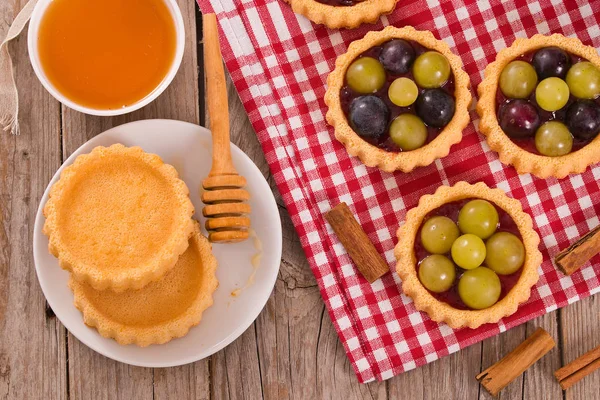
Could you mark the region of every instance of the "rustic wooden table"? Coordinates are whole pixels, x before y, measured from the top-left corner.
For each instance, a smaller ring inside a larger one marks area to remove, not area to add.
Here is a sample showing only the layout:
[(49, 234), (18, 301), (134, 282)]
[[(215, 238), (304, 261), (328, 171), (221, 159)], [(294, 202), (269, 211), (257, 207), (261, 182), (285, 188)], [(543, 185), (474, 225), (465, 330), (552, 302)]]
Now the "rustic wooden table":
[[(490, 397), (478, 384), (474, 377), (521, 342), (539, 326), (547, 330), (560, 345), (500, 393), (502, 399), (600, 399), (600, 373), (596, 372), (563, 394), (552, 375), (553, 371), (600, 343), (600, 296), (592, 297), (542, 317), (440, 360), (387, 381), (362, 385), (358, 383), (330, 320), (282, 200), (277, 194), (283, 226), (283, 255), (279, 277), (268, 304), (257, 320), (237, 341), (208, 359), (177, 368), (157, 369), (133, 367), (110, 360), (92, 351), (67, 332), (46, 304), (34, 271), (31, 241), (35, 214), (43, 191), (62, 161), (88, 139), (113, 126), (138, 119), (167, 118), (205, 124), (200, 15), (193, 0), (179, 0), (187, 30), (186, 49), (181, 69), (169, 89), (154, 102), (140, 111), (118, 118), (102, 118), (86, 116), (62, 106), (45, 91), (35, 76), (29, 62), (25, 34), (11, 44), (21, 107), (21, 136), (0, 134), (0, 399), (307, 399), (474, 399)], [(257, 164), (277, 193), (259, 144), (233, 86), (229, 85), (232, 138)], [(0, 5), (0, 37), (4, 37), (10, 23), (27, 0), (1, 0)]]

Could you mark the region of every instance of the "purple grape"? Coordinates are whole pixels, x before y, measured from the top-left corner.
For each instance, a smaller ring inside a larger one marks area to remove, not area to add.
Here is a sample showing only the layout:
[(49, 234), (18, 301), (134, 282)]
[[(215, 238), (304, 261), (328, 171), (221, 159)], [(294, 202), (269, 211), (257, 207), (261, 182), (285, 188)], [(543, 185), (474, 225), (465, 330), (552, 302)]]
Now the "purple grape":
[(499, 122), (501, 127), (506, 134), (513, 138), (520, 138), (533, 137), (540, 124), (540, 117), (535, 106), (534, 106), (526, 100), (520, 99), (515, 99), (502, 106), (499, 113)]
[(441, 128), (447, 125), (454, 115), (455, 109), (455, 101), (453, 97), (445, 91), (436, 87), (435, 89), (427, 89), (422, 92), (417, 99), (416, 104), (416, 110), (419, 117), (428, 125), (432, 127)]
[(558, 77), (562, 79), (565, 79), (567, 73), (571, 66), (571, 58), (565, 51), (557, 47), (546, 47), (537, 51), (533, 57), (532, 62), (538, 76), (539, 81), (549, 77)]
[(566, 123), (569, 130), (577, 139), (584, 140), (590, 140), (596, 137), (600, 131), (600, 106), (593, 101), (589, 100), (580, 100), (575, 102), (568, 108), (566, 116)]
[(409, 42), (402, 39), (394, 39), (384, 44), (380, 54), (379, 59), (385, 69), (394, 74), (403, 74), (408, 73), (415, 59), (415, 51)]
[(385, 103), (378, 97), (371, 95), (354, 98), (350, 106), (349, 115), (350, 124), (356, 133), (363, 137), (368, 138), (377, 139), (384, 135), (387, 129), (389, 116), (390, 112)]

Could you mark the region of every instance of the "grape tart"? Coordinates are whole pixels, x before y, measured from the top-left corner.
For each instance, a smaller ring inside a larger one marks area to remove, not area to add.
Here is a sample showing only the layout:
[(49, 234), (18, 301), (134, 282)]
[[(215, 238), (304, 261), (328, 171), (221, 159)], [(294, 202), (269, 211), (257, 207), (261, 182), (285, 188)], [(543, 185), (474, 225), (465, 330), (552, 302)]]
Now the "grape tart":
[(328, 75), (325, 102), (328, 107), (327, 122), (334, 127), (336, 137), (346, 148), (349, 154), (358, 157), (366, 166), (377, 167), (386, 172), (398, 170), (409, 172), (417, 167), (431, 164), (434, 160), (448, 155), (451, 146), (462, 140), (462, 131), (469, 122), (468, 107), (471, 101), (468, 75), (464, 72), (460, 58), (452, 53), (446, 43), (435, 38), (431, 32), (418, 31), (411, 27), (396, 28), (390, 26), (381, 31), (368, 33), (363, 39), (351, 43), (346, 53), (337, 58), (335, 70)]
[(486, 323), (494, 323), (515, 312), (520, 304), (528, 300), (531, 288), (539, 278), (537, 270), (542, 261), (542, 255), (538, 249), (539, 237), (533, 229), (531, 216), (523, 212), (519, 201), (508, 197), (500, 189), (491, 189), (483, 183), (472, 185), (460, 181), (454, 187), (442, 186), (434, 194), (421, 197), (418, 206), (407, 213), (406, 222), (397, 230), (398, 242), (395, 248), (397, 263), (396, 270), (402, 280), (402, 291), (413, 299), (416, 309), (426, 312), (433, 321), (446, 323), (453, 328), (469, 327), (474, 329)]
[(291, 6), (294, 12), (303, 15), (315, 23), (325, 25), (329, 28), (333, 29), (344, 28), (355, 28), (364, 23), (374, 23), (378, 21), (381, 15), (387, 14), (393, 11), (398, 0), (286, 0)]
[(600, 58), (593, 47), (583, 45), (577, 38), (568, 38), (558, 34), (548, 36), (536, 35), (528, 39), (517, 39), (510, 47), (499, 52), (495, 61), (486, 67), (484, 79), (478, 88), (480, 99), (477, 105), (477, 111), (481, 117), (480, 130), (484, 134), (491, 149), (497, 152), (502, 163), (515, 166), (518, 173), (531, 173), (541, 178), (555, 177), (562, 178), (570, 174), (583, 172), (587, 167), (600, 161)]

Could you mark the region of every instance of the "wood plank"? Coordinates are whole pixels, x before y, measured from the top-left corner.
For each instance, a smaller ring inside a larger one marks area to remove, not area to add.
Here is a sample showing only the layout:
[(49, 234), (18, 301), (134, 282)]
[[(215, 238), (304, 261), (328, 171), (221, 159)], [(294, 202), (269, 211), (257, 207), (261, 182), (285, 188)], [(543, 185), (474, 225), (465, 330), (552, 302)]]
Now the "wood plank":
[(153, 399), (153, 370), (148, 368), (133, 367), (107, 358), (92, 350), (82, 343), (69, 333), (68, 339), (69, 375), (69, 385), (70, 399), (110, 400), (147, 399)]
[(362, 399), (379, 400), (401, 398), (406, 398), (405, 395), (398, 397), (388, 396), (387, 382), (373, 382), (366, 384), (359, 383), (341, 342), (330, 318), (323, 304), (321, 304), (322, 313), (321, 320), (321, 325), (317, 347), (317, 358), (316, 362), (317, 372), (317, 388), (318, 398), (327, 399)]
[[(122, 398), (148, 399), (170, 398), (176, 394), (179, 398), (207, 398), (209, 393), (208, 380), (208, 361), (204, 360), (197, 363), (180, 367), (154, 371), (150, 369), (129, 366), (115, 362), (97, 354), (77, 341), (73, 336), (69, 334), (69, 371), (72, 399), (93, 397), (105, 399)], [(198, 92), (195, 23), (195, 1), (178, 0), (186, 28), (186, 47), (182, 63), (178, 73), (168, 89), (156, 100), (142, 109), (128, 115), (110, 118), (88, 116), (63, 107), (63, 131), (64, 157), (68, 156), (88, 139), (112, 127), (135, 120), (157, 118), (175, 119), (195, 123), (199, 123)]]
[(559, 322), (559, 311), (543, 315), (526, 324), (526, 338), (530, 335), (539, 327), (545, 329), (554, 339), (557, 344), (556, 348), (552, 350), (533, 365), (524, 373), (523, 384), (523, 399), (540, 399), (538, 400), (562, 399), (562, 392), (559, 386), (556, 382), (553, 376), (553, 372), (560, 367), (561, 361)]
[[(562, 337), (562, 364), (557, 367), (562, 367), (600, 344), (600, 296), (596, 295), (595, 296), (585, 299), (566, 307), (561, 310), (560, 319), (560, 330)], [(596, 371), (583, 379), (565, 392), (565, 400), (577, 400), (581, 399), (592, 400), (600, 400), (600, 371)]]
[(392, 378), (388, 381), (388, 392), (390, 400), (401, 398), (407, 400), (448, 398), (446, 399), (464, 399), (468, 400), (478, 398), (479, 390), (479, 385), (475, 378), (481, 369), (482, 345), (476, 344), (460, 351), (416, 369)]
[(209, 376), (209, 362), (206, 360), (187, 365), (170, 368), (154, 369), (154, 399), (210, 399)]
[[(526, 325), (521, 325), (506, 332), (494, 337), (488, 339), (482, 342), (482, 356), (481, 369), (482, 371), (498, 361), (526, 339)], [(479, 398), (482, 399), (523, 399), (523, 375), (521, 375), (500, 392), (497, 397), (491, 396), (485, 389), (481, 388)]]
[[(480, 394), (480, 399), (527, 399), (532, 398), (541, 399), (561, 399), (562, 395), (559, 387), (553, 380), (552, 373), (560, 364), (560, 353), (559, 349), (554, 349), (531, 367), (522, 375), (516, 379), (504, 389), (495, 398), (482, 388)], [(539, 327), (544, 328), (559, 344), (559, 336), (557, 319), (558, 313), (549, 313), (500, 335), (486, 340), (482, 343), (484, 354), (482, 360), (482, 371), (496, 362), (521, 343)], [(545, 390), (540, 390), (541, 386)]]
[[(59, 105), (43, 88), (35, 76), (28, 59), (26, 33), (9, 45), (15, 68), (15, 74), (20, 97), (20, 111), (21, 135), (16, 137), (0, 130), (0, 338), (0, 399), (67, 399), (67, 387), (65, 343), (65, 330), (50, 310), (46, 314), (46, 302), (36, 278), (31, 245), (35, 217), (40, 199), (46, 186), (60, 163), (60, 116)], [(10, 0), (0, 2), (0, 37), (4, 37), (12, 20), (25, 4), (26, 0)]]
[(211, 398), (217, 400), (240, 400), (244, 399), (251, 400), (263, 398), (262, 393), (260, 370), (258, 359), (256, 331), (254, 323), (250, 328), (246, 330), (243, 335), (223, 350), (211, 357), (211, 379), (212, 385)]

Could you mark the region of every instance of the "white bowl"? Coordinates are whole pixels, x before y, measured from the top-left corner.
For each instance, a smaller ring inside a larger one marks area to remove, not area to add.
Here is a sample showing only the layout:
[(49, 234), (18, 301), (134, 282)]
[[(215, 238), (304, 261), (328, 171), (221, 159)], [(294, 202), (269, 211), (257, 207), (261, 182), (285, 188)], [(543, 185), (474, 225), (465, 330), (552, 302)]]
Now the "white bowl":
[(125, 114), (140, 109), (154, 100), (166, 89), (173, 79), (179, 68), (183, 55), (185, 44), (185, 33), (182, 15), (176, 0), (163, 0), (167, 6), (172, 16), (176, 31), (176, 45), (175, 56), (171, 66), (167, 74), (158, 86), (144, 98), (133, 104), (125, 107), (110, 110), (89, 108), (76, 103), (67, 98), (55, 88), (46, 76), (40, 62), (38, 47), (38, 39), (40, 24), (47, 8), (53, 0), (39, 0), (34, 9), (29, 23), (28, 40), (28, 50), (31, 63), (38, 78), (49, 93), (60, 102), (70, 108), (86, 114), (101, 116), (112, 116)]

